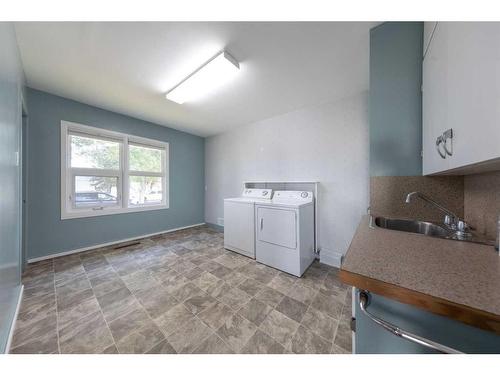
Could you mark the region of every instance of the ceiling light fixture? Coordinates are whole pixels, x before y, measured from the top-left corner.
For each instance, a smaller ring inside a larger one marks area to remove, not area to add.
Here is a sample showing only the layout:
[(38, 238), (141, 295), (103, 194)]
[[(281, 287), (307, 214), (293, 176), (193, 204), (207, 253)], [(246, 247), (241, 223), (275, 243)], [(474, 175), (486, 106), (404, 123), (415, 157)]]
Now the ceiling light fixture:
[(191, 101), (204, 95), (220, 86), (230, 80), (239, 70), (239, 64), (227, 51), (222, 51), (216, 55), (191, 74), (172, 89), (166, 93), (166, 98), (177, 103), (182, 104), (187, 101)]

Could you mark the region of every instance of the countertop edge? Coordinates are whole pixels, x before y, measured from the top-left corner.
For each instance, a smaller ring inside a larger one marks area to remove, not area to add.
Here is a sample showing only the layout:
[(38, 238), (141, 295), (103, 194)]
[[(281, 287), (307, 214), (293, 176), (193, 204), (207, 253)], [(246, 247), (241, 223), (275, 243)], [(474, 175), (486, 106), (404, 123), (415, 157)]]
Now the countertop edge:
[(339, 275), (342, 282), (357, 288), (369, 291), (394, 300), (446, 317), (453, 319), (478, 328), (500, 334), (500, 316), (489, 312), (477, 309), (409, 289), (365, 276), (347, 270), (341, 269)]

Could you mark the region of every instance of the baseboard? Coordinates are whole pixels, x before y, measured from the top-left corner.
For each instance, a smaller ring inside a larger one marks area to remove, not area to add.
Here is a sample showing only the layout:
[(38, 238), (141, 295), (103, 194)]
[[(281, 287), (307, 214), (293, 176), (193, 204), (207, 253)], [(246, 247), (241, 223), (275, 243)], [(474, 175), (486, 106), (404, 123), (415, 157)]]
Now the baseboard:
[(207, 221), (206, 225), (212, 229), (218, 232), (224, 233), (224, 226), (218, 225), (219, 224), (209, 223)]
[(320, 254), (320, 262), (337, 268), (340, 268), (342, 262), (343, 256), (343, 254), (328, 249), (322, 248), (321, 247)]
[(130, 241), (141, 239), (148, 237), (177, 231), (191, 228), (199, 226), (205, 225), (205, 223), (200, 223), (191, 225), (188, 226), (180, 227), (158, 232), (146, 234), (134, 237), (126, 238), (114, 241), (109, 242), (76, 249), (52, 254), (45, 256), (40, 257), (32, 258), (27, 261), (29, 263), (33, 263), (45, 260), (73, 254), (87, 251), (103, 247)]
[(17, 318), (20, 310), (24, 289), (24, 285), (21, 284), (21, 289), (19, 294), (16, 308), (14, 316), (11, 325), (5, 349), (5, 354), (9, 354), (11, 345), (13, 338), (14, 333), (16, 326)]

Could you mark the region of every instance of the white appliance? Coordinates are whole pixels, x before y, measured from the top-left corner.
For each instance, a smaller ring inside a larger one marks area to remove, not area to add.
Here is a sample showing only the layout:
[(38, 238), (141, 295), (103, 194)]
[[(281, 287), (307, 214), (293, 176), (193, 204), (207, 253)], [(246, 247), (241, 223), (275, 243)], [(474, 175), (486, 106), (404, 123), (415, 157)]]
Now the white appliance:
[(314, 216), (313, 193), (309, 191), (276, 191), (272, 200), (268, 202), (261, 202), (255, 204), (256, 218), (256, 260), (262, 263), (299, 277), (300, 277), (315, 259), (314, 246)]
[(255, 204), (258, 203), (270, 202), (272, 195), (272, 189), (261, 189), (245, 188), (241, 197), (235, 198), (229, 198), (224, 200), (224, 247), (227, 249), (255, 259)]

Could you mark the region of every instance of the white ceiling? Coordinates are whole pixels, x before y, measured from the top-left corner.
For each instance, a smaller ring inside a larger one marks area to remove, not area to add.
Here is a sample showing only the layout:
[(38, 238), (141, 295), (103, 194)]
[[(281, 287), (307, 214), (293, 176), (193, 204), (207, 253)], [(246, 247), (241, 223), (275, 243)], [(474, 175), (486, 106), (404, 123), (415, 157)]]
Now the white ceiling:
[[(16, 23), (16, 32), (28, 86), (82, 102), (202, 136), (208, 136), (306, 106), (342, 98), (368, 89), (369, 30), (376, 23), (346, 23), (336, 22), (314, 23), (205, 22), (117, 23), (106, 22), (88, 23)], [(180, 105), (166, 100), (163, 94), (223, 48), (240, 61), (241, 71), (234, 80), (214, 93), (197, 101)]]

